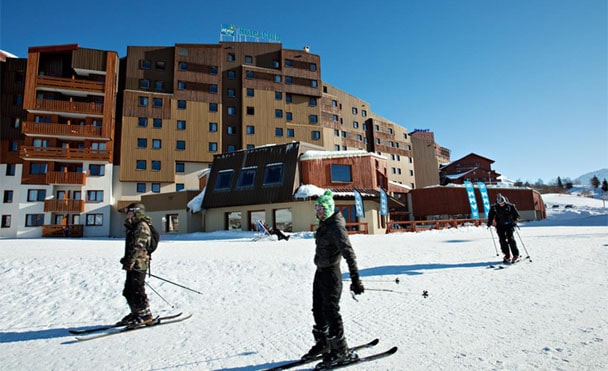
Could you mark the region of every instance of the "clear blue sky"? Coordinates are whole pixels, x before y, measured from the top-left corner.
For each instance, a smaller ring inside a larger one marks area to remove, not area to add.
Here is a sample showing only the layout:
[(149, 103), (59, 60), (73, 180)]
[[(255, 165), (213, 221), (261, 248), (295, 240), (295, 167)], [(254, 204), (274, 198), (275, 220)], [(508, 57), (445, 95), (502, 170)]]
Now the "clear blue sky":
[(433, 0), (351, 1), (311, 0), (297, 3), (282, 1), (118, 1), (93, 2), (69, 0), (51, 1), (1, 1), (0, 48), (24, 58), (30, 46), (78, 43), (81, 47), (112, 50), (125, 57), (127, 45), (171, 46), (177, 43), (218, 43), (221, 24), (230, 24), (254, 30), (274, 32), (279, 35), (284, 48), (299, 49), (307, 45), (313, 53), (320, 55), (323, 80), (370, 103), (372, 112), (408, 128), (433, 130), (437, 143), (450, 149), (453, 161), (472, 152), (494, 160), (493, 169), (512, 179), (534, 182), (541, 178), (546, 184), (558, 178), (575, 178), (584, 173), (608, 167), (607, 48), (607, 0)]

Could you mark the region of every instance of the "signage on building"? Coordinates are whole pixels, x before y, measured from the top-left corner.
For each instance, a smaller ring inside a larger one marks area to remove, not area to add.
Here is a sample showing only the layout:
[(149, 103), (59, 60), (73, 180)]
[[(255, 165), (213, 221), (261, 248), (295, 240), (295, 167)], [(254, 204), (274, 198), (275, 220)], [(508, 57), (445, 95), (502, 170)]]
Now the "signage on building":
[(262, 41), (260, 40), (271, 42), (281, 42), (278, 34), (271, 32), (255, 30), (236, 26), (231, 24), (221, 24), (220, 39), (222, 42), (224, 37), (232, 38), (232, 41)]

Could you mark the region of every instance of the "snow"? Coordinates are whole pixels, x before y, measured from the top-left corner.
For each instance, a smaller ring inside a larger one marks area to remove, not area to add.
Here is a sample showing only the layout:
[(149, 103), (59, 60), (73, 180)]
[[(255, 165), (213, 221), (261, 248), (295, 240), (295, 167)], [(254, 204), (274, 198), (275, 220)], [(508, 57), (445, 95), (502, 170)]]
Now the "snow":
[[(203, 293), (198, 294), (152, 277), (147, 281), (162, 297), (147, 289), (152, 309), (157, 315), (180, 311), (194, 314), (187, 321), (79, 343), (67, 330), (111, 323), (127, 313), (127, 305), (121, 295), (124, 275), (119, 262), (124, 242), (119, 239), (0, 239), (0, 303), (0, 369), (13, 370), (260, 370), (300, 356), (312, 345), (311, 285), (314, 272), (314, 240), (311, 233), (295, 233), (289, 241), (253, 240), (254, 232), (215, 232), (163, 237), (152, 263), (152, 273)], [(563, 195), (543, 195), (548, 214), (546, 221), (523, 224), (518, 232), (521, 251), (532, 259), (500, 271), (486, 268), (498, 260), (491, 234), (484, 226), (423, 232), (351, 236), (366, 292), (352, 300), (346, 280), (341, 306), (347, 340), (352, 345), (380, 337), (379, 351), (398, 345), (400, 350), (389, 358), (351, 368), (355, 370), (602, 370), (608, 369), (608, 279), (608, 211), (601, 200)]]

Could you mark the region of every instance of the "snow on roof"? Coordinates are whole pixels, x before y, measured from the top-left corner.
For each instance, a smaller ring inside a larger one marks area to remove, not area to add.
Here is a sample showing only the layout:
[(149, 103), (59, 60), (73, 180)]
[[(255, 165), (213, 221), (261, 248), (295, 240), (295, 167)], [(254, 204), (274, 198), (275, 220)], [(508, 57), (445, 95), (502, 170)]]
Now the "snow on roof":
[(202, 203), (205, 194), (206, 188), (205, 188), (196, 196), (187, 203), (187, 206), (193, 214), (196, 213), (200, 212), (202, 209)]
[(308, 150), (301, 155), (300, 160), (306, 160), (323, 159), (334, 158), (357, 157), (370, 156), (374, 156), (382, 158), (386, 158), (384, 156), (378, 155), (374, 153), (361, 150), (335, 151), (326, 151)]

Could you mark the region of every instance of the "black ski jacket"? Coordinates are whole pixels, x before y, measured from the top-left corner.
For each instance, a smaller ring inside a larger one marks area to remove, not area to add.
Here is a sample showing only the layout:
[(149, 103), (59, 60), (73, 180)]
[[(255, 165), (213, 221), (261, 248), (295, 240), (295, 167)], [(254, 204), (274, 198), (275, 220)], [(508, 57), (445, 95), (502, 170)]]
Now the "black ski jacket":
[(498, 204), (494, 204), (489, 211), (487, 224), (488, 226), (492, 225), (493, 220), (496, 220), (496, 228), (504, 227), (508, 227), (513, 225), (517, 221), (520, 216), (514, 204), (509, 203), (505, 203), (505, 205), (501, 206)]
[(315, 237), (316, 247), (314, 262), (318, 269), (330, 268), (340, 264), (342, 256), (346, 259), (351, 276), (358, 275), (358, 271), (355, 252), (352, 247), (346, 228), (346, 223), (342, 214), (338, 211), (323, 221), (320, 221)]

